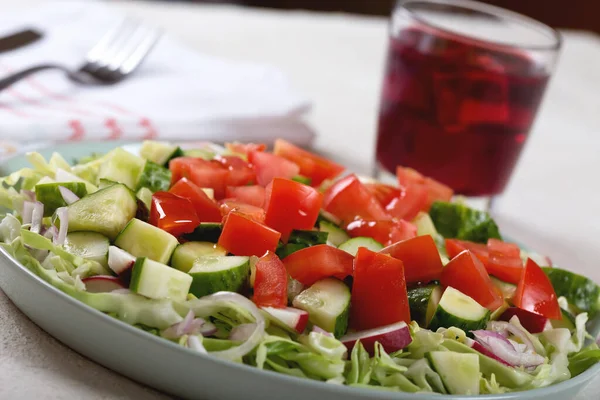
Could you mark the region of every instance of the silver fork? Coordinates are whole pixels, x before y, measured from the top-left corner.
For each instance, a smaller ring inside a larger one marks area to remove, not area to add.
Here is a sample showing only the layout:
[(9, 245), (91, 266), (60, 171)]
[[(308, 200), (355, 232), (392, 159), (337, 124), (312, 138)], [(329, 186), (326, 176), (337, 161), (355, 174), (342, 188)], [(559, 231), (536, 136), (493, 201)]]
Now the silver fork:
[(135, 71), (152, 49), (162, 34), (159, 29), (146, 26), (134, 20), (125, 19), (122, 23), (107, 32), (87, 54), (83, 64), (79, 69), (74, 70), (58, 64), (42, 64), (25, 69), (0, 79), (0, 91), (1, 91), (32, 74), (49, 69), (58, 69), (64, 71), (69, 79), (82, 84), (111, 84), (121, 81)]

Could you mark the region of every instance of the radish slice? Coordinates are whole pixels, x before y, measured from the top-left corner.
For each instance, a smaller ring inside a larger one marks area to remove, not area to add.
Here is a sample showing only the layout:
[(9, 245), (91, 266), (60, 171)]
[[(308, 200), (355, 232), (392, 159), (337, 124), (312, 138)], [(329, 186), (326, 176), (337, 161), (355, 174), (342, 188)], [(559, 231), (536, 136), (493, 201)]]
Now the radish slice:
[(114, 272), (118, 275), (122, 274), (126, 271), (131, 269), (135, 263), (136, 259), (133, 255), (115, 246), (110, 246), (108, 252), (108, 265), (111, 269)]
[(294, 330), (299, 333), (303, 333), (309, 320), (309, 315), (306, 311), (290, 307), (283, 308), (265, 307), (261, 307), (263, 311), (267, 312), (271, 316), (282, 324)]
[(120, 280), (116, 277), (105, 275), (98, 275), (89, 277), (82, 280), (86, 287), (86, 291), (92, 293), (102, 293), (111, 292), (114, 290), (123, 289), (124, 287)]
[(58, 186), (58, 188), (63, 199), (67, 205), (69, 205), (79, 200), (79, 197), (73, 192), (69, 189), (63, 186)]
[(340, 340), (347, 348), (350, 353), (359, 339), (366, 350), (372, 357), (374, 353), (375, 343), (378, 342), (382, 345), (385, 351), (389, 353), (397, 351), (404, 348), (410, 344), (412, 340), (408, 326), (405, 322), (401, 321), (396, 323), (381, 327), (345, 335)]
[(66, 207), (61, 207), (56, 210), (55, 215), (60, 221), (60, 226), (57, 233), (54, 237), (54, 244), (59, 245), (64, 245), (68, 231), (68, 211)]
[(546, 326), (549, 321), (546, 317), (535, 314), (525, 310), (520, 309), (516, 307), (510, 307), (500, 316), (499, 320), (504, 321), (510, 321), (511, 318), (516, 315), (519, 319), (520, 322), (527, 331), (534, 334), (544, 331)]

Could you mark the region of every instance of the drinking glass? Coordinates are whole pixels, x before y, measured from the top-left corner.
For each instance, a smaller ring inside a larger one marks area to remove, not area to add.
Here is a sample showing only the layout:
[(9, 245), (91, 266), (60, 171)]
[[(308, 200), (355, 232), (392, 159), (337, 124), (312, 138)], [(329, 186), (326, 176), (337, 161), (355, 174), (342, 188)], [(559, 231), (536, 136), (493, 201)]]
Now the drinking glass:
[(376, 175), (381, 179), (394, 174), (398, 165), (412, 168), (453, 188), (456, 194), (488, 200), (504, 190), (525, 143), (555, 64), (562, 39), (557, 31), (528, 17), (497, 7), (469, 0), (405, 0), (398, 2), (391, 17), (389, 47), (380, 104), (376, 152)]

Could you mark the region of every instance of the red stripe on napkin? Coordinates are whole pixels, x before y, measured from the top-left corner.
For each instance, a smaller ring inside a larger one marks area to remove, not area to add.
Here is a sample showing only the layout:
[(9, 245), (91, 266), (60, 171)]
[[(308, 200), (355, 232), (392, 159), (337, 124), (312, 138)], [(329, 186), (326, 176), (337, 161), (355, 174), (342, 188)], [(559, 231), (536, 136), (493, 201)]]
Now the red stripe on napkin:
[(67, 138), (68, 141), (78, 141), (82, 140), (85, 136), (85, 129), (81, 121), (77, 120), (70, 120), (68, 124), (72, 131), (71, 137)]

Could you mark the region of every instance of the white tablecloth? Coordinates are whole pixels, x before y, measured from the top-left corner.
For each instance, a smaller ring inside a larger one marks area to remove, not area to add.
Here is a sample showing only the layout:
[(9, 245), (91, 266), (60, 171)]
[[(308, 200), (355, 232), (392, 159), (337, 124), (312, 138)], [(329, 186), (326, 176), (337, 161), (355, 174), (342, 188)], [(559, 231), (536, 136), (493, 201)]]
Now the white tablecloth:
[[(297, 87), (315, 101), (315, 107), (310, 119), (319, 134), (314, 147), (361, 172), (369, 172), (372, 164), (377, 106), (386, 42), (386, 19), (330, 14), (253, 10), (224, 6), (206, 6), (166, 3), (137, 2), (112, 4), (113, 6), (158, 24), (197, 50), (233, 59), (271, 63), (288, 73)], [(567, 32), (561, 60), (532, 135), (507, 192), (497, 204), (496, 217), (505, 233), (551, 256), (555, 262), (585, 274), (600, 282), (599, 252), (596, 245), (600, 236), (598, 201), (600, 197), (600, 100), (600, 37), (585, 33)], [(43, 332), (17, 310), (0, 291), (0, 399), (159, 399), (168, 398), (105, 369), (73, 352)], [(43, 0), (0, 0), (1, 10), (25, 9)], [(596, 378), (576, 400), (596, 400), (600, 391), (600, 378)]]

